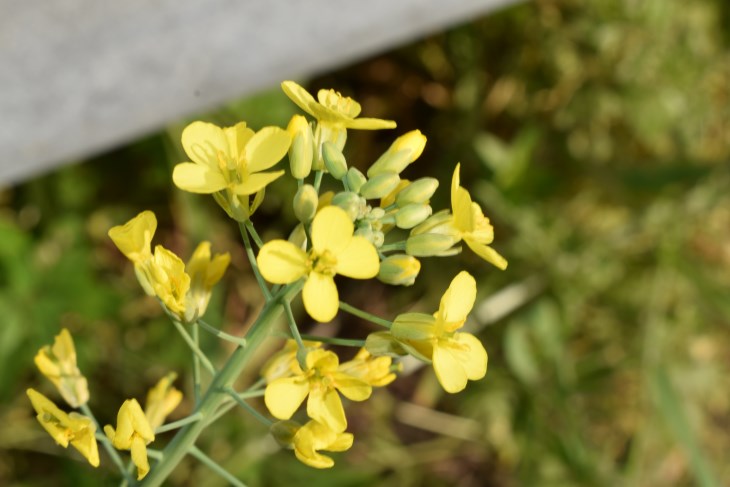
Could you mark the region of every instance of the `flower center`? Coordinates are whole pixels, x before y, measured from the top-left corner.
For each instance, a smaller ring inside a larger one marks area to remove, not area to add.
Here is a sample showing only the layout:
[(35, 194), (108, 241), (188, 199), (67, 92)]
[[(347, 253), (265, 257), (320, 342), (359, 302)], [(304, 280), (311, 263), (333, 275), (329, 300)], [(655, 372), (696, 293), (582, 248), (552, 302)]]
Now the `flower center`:
[(323, 252), (319, 253), (314, 250), (310, 251), (309, 259), (311, 263), (311, 267), (313, 272), (330, 276), (334, 276), (336, 273), (337, 258), (330, 250), (324, 250)]

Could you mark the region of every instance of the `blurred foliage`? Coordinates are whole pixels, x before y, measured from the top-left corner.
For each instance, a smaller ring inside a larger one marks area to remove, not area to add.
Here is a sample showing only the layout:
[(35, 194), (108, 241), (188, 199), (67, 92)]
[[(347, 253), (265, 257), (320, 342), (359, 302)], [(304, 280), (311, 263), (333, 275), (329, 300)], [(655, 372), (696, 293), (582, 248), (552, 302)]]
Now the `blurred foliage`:
[[(436, 172), (442, 182), (433, 207), (448, 206), (448, 183), (456, 161), (462, 161), (462, 181), (494, 221), (497, 249), (511, 261), (507, 272), (500, 273), (466, 252), (457, 261), (480, 279), (480, 304), (473, 320), (492, 358), (488, 376), (456, 397), (442, 394), (430, 370), (415, 371), (363, 404), (348, 404), (356, 445), (331, 471), (319, 472), (300, 465), (289, 452), (278, 451), (261, 426), (238, 411), (204, 435), (202, 448), (250, 485), (441, 486), (725, 485), (729, 484), (730, 416), (730, 113), (730, 8), (725, 0), (648, 0), (642, 1), (538, 0), (490, 16), (311, 81), (310, 88), (333, 87), (360, 100), (367, 115), (397, 120), (396, 132), (351, 132), (347, 160), (362, 168), (372, 163), (396, 135), (417, 127), (430, 138), (425, 153), (405, 174), (411, 178)], [(107, 229), (148, 208), (161, 219), (157, 241), (186, 256), (203, 237), (234, 257), (224, 292), (217, 291), (207, 317), (230, 333), (242, 333), (261, 302), (233, 226), (211, 200), (175, 191), (170, 182), (171, 166), (183, 159), (178, 144), (182, 121), (163, 133), (0, 193), (0, 422), (0, 485), (102, 485), (114, 478), (107, 466), (94, 473), (73, 453), (57, 448), (36, 423), (23, 391), (30, 386), (48, 390), (31, 364), (34, 353), (65, 325), (75, 334), (81, 367), (91, 379), (92, 406), (101, 422), (111, 422), (122, 399), (141, 396), (170, 368), (178, 371), (189, 398), (188, 353), (156, 305), (139, 291), (132, 269), (106, 238)], [(347, 301), (387, 317), (408, 308), (432, 309), (458, 266), (427, 258), (417, 285), (406, 290), (346, 283)], [(277, 88), (203, 116), (217, 123), (284, 124), (295, 109)], [(295, 220), (287, 203), (293, 185), (275, 184), (255, 219), (267, 238), (287, 232)], [(172, 485), (225, 485), (194, 461), (186, 461), (171, 480)], [(371, 328), (345, 315), (335, 324), (345, 336), (364, 337)], [(204, 345), (222, 357), (230, 350), (208, 338)], [(173, 419), (191, 410), (188, 400)]]

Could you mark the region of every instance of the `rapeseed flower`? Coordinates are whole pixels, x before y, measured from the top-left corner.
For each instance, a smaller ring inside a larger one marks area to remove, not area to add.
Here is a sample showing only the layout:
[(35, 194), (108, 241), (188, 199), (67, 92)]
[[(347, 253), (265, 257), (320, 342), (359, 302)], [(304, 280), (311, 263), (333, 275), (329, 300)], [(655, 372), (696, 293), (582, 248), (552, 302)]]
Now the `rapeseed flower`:
[(104, 432), (117, 450), (131, 450), (132, 460), (138, 470), (137, 480), (143, 479), (150, 470), (147, 454), (146, 445), (154, 441), (154, 431), (136, 399), (125, 400), (118, 413), (116, 430), (110, 425), (104, 426)]
[(311, 249), (306, 252), (293, 243), (283, 240), (274, 240), (265, 244), (260, 250), (257, 259), (258, 265), (262, 275), (267, 281), (277, 284), (289, 284), (302, 278), (306, 278), (302, 293), (305, 309), (311, 317), (320, 322), (329, 322), (335, 317), (339, 304), (339, 297), (334, 277), (338, 274), (357, 279), (367, 279), (377, 276), (379, 268), (379, 258), (374, 246), (365, 238), (353, 235), (354, 225), (344, 210), (334, 206), (327, 206), (318, 212), (311, 225)]
[(53, 346), (43, 346), (35, 356), (34, 361), (39, 370), (53, 383), (63, 398), (70, 406), (77, 408), (88, 402), (89, 397), (88, 384), (86, 379), (81, 373), (77, 365), (77, 357), (72, 337), (65, 327), (55, 338)]

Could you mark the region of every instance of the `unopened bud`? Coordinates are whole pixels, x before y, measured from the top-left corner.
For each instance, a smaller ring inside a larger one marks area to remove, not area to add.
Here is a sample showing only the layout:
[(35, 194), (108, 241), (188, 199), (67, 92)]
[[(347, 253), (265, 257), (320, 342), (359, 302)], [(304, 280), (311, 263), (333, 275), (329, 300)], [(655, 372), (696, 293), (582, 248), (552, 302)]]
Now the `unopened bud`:
[(421, 257), (434, 256), (438, 256), (450, 250), (452, 246), (460, 241), (460, 238), (449, 235), (426, 233), (428, 234), (411, 235), (406, 241), (406, 251), (409, 255)]
[(426, 137), (418, 130), (414, 130), (403, 135), (397, 138), (390, 147), (369, 169), (367, 173), (368, 177), (372, 177), (385, 172), (393, 172), (397, 174), (403, 171), (406, 167), (420, 156), (426, 144)]
[(366, 339), (365, 348), (372, 356), (391, 355), (406, 355), (407, 351), (402, 346), (388, 331), (370, 333)]
[(378, 174), (366, 182), (360, 189), (360, 194), (366, 199), (377, 199), (382, 198), (391, 192), (398, 184), (400, 180), (398, 174), (390, 172)]
[(340, 192), (333, 197), (331, 201), (332, 205), (342, 208), (348, 215), (353, 222), (361, 215), (362, 199), (358, 194), (351, 192)]
[(411, 203), (401, 208), (395, 213), (395, 218), (396, 226), (403, 229), (410, 229), (420, 224), (430, 216), (432, 212), (432, 208), (426, 204)]
[(317, 192), (313, 186), (309, 184), (304, 184), (298, 190), (293, 199), (293, 207), (295, 215), (300, 222), (307, 223), (312, 220), (312, 219), (316, 213), (318, 205), (318, 196)]
[(292, 143), (289, 149), (289, 155), (291, 172), (293, 177), (298, 179), (302, 179), (308, 176), (311, 170), (314, 152), (313, 143), (313, 137), (311, 128), (305, 117), (300, 115), (294, 115), (288, 124), (287, 131), (292, 136)]
[(436, 233), (457, 236), (458, 232), (453, 225), (453, 217), (449, 210), (441, 210), (410, 231), (410, 235), (418, 235), (428, 233)]
[(438, 180), (434, 178), (425, 177), (412, 182), (398, 193), (395, 199), (398, 206), (402, 207), (412, 203), (426, 203), (433, 195), (439, 184)]
[(332, 142), (326, 141), (322, 147), (322, 152), (326, 168), (333, 177), (339, 180), (346, 176), (347, 170), (347, 166), (345, 158), (342, 152)]
[(419, 260), (412, 256), (404, 254), (396, 254), (387, 257), (381, 261), (378, 279), (386, 284), (406, 286), (411, 286), (414, 282), (420, 271), (421, 264)]
[(350, 190), (357, 193), (360, 189), (367, 181), (367, 180), (364, 174), (356, 168), (350, 167), (347, 172), (346, 176), (345, 176), (347, 184)]

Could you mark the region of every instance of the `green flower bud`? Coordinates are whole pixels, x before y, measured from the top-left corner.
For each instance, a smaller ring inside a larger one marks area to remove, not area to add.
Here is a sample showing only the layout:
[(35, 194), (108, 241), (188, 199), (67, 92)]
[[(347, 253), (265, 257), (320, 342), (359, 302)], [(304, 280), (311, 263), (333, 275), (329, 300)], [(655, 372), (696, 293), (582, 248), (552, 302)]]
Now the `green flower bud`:
[(418, 130), (414, 130), (403, 135), (397, 138), (386, 152), (371, 166), (367, 172), (368, 177), (372, 177), (387, 172), (391, 172), (399, 174), (411, 163), (417, 159), (421, 154), (426, 144), (426, 137)]
[(406, 253), (413, 256), (423, 257), (444, 255), (450, 251), (452, 246), (459, 242), (460, 238), (450, 235), (426, 233), (427, 234), (412, 235), (406, 241)]
[(426, 203), (433, 195), (439, 184), (438, 180), (434, 178), (426, 177), (417, 180), (411, 183), (397, 194), (396, 199), (396, 204), (400, 207), (402, 207), (412, 203)]
[(453, 217), (449, 210), (441, 210), (410, 231), (410, 235), (418, 235), (426, 233), (435, 233), (456, 236), (458, 235), (458, 231), (453, 227)]
[(373, 356), (392, 355), (405, 355), (408, 353), (395, 338), (387, 331), (371, 333), (367, 338), (365, 345), (366, 350)]
[(308, 240), (305, 229), (303, 224), (300, 223), (293, 229), (288, 238), (288, 241), (292, 243), (303, 250), (306, 250)]
[(419, 273), (421, 265), (419, 260), (412, 256), (404, 254), (396, 254), (387, 257), (381, 261), (379, 273), (377, 277), (382, 282), (393, 285), (410, 286), (414, 284), (415, 280)]
[(383, 197), (390, 193), (398, 184), (400, 181), (398, 174), (390, 172), (376, 175), (364, 184), (360, 189), (360, 194), (366, 199), (378, 199)]
[(396, 339), (407, 340), (430, 340), (434, 335), (434, 327), (436, 320), (433, 315), (421, 313), (403, 313), (396, 317), (391, 328), (391, 333)]
[(307, 223), (312, 220), (312, 219), (316, 213), (318, 205), (318, 196), (317, 192), (313, 186), (309, 184), (303, 184), (298, 190), (293, 199), (293, 207), (295, 215), (300, 222)]
[(346, 176), (345, 176), (347, 184), (351, 191), (360, 193), (359, 192), (361, 188), (367, 181), (367, 180), (364, 174), (356, 168), (350, 167), (347, 172)]
[(353, 222), (361, 215), (363, 204), (362, 198), (358, 194), (351, 192), (340, 192), (333, 197), (331, 203), (333, 205), (342, 208), (348, 215)]
[(272, 424), (270, 428), (270, 433), (279, 445), (284, 448), (293, 449), (293, 438), (301, 427), (300, 423), (290, 420), (285, 421), (278, 421)]
[(292, 143), (289, 149), (289, 156), (291, 172), (293, 177), (298, 179), (302, 179), (308, 176), (311, 170), (314, 153), (313, 142), (313, 137), (311, 127), (304, 116), (298, 115), (294, 115), (288, 124), (287, 131), (292, 136)]
[(428, 218), (432, 214), (432, 209), (429, 205), (425, 204), (412, 203), (400, 208), (395, 214), (396, 226), (403, 229), (409, 229), (418, 225)]
[(345, 158), (341, 151), (331, 142), (327, 141), (322, 145), (322, 153), (326, 167), (329, 172), (334, 178), (339, 180), (346, 176), (347, 170), (347, 166)]

